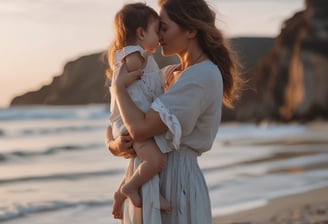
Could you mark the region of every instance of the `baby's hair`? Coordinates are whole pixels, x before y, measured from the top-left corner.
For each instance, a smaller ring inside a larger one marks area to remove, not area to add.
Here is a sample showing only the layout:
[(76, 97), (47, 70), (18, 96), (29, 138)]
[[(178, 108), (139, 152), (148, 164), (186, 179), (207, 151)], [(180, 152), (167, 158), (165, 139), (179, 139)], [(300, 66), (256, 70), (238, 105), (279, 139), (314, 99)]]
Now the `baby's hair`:
[(111, 78), (112, 74), (112, 70), (114, 65), (115, 55), (116, 51), (125, 47), (128, 45), (132, 45), (136, 43), (137, 37), (136, 33), (138, 28), (142, 28), (146, 31), (151, 19), (155, 19), (160, 18), (155, 10), (143, 3), (132, 3), (124, 5), (122, 9), (117, 12), (114, 19), (114, 40), (111, 45), (107, 52), (110, 69), (106, 71), (107, 78)]

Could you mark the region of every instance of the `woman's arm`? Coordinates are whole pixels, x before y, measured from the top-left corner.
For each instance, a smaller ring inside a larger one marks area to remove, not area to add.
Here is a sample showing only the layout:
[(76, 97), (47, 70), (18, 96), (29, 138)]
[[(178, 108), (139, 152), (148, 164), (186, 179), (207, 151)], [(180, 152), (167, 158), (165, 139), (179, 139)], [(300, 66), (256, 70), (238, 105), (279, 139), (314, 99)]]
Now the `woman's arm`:
[(112, 133), (112, 129), (109, 125), (106, 130), (106, 137), (105, 135), (107, 149), (114, 155), (116, 156), (120, 156), (126, 158), (132, 158), (136, 156), (136, 154), (133, 148), (133, 140), (130, 136), (129, 133), (124, 133), (120, 136), (115, 139), (113, 139)]
[(167, 129), (166, 125), (162, 121), (160, 117), (159, 113), (151, 109), (145, 113), (140, 110), (134, 103), (131, 99), (128, 93), (126, 88), (132, 83), (140, 78), (142, 74), (141, 70), (134, 71), (132, 72), (128, 72), (125, 63), (120, 68), (118, 75), (112, 81), (112, 88), (116, 95), (118, 107), (125, 125), (128, 131), (132, 138), (136, 141), (143, 141), (151, 137), (162, 133), (166, 131)]

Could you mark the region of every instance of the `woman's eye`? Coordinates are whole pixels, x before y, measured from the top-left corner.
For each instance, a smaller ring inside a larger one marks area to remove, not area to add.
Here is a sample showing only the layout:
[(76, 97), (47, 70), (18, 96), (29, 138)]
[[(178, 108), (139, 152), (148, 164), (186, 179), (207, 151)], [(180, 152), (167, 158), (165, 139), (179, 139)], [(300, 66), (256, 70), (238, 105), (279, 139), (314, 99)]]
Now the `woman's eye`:
[(159, 32), (165, 32), (167, 29), (164, 24), (161, 23), (159, 28)]
[(160, 27), (160, 32), (165, 32), (167, 29), (163, 27)]

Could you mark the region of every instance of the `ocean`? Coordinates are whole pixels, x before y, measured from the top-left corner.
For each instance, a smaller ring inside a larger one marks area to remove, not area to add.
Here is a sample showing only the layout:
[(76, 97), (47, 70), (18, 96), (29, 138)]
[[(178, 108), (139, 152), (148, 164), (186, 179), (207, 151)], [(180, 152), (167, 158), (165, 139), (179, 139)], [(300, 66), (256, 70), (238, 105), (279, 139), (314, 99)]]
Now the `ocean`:
[[(70, 224), (74, 223), (85, 224), (120, 223), (111, 216), (112, 196), (122, 177), (128, 161), (111, 155), (106, 149), (104, 139), (109, 111), (107, 105), (89, 105), (85, 106), (59, 106), (17, 107), (0, 109), (0, 222), (8, 224), (59, 224)], [(263, 123), (259, 124), (245, 123), (223, 123), (211, 150), (198, 158), (209, 188), (213, 216), (227, 214), (264, 205), (271, 199), (328, 186), (328, 164), (327, 124), (305, 124), (295, 123), (285, 124)]]

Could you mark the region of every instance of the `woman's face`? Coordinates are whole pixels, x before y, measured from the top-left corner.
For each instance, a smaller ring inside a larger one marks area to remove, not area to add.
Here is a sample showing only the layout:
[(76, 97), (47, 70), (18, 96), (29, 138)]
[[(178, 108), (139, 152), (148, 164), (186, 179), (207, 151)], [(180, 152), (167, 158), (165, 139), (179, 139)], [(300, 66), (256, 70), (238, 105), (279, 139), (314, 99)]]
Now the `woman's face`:
[(164, 8), (162, 8), (160, 12), (160, 24), (159, 41), (162, 48), (162, 55), (165, 56), (170, 56), (175, 54), (179, 54), (185, 52), (187, 48), (188, 39), (187, 36), (187, 31), (184, 30), (179, 27), (179, 25), (169, 18)]

